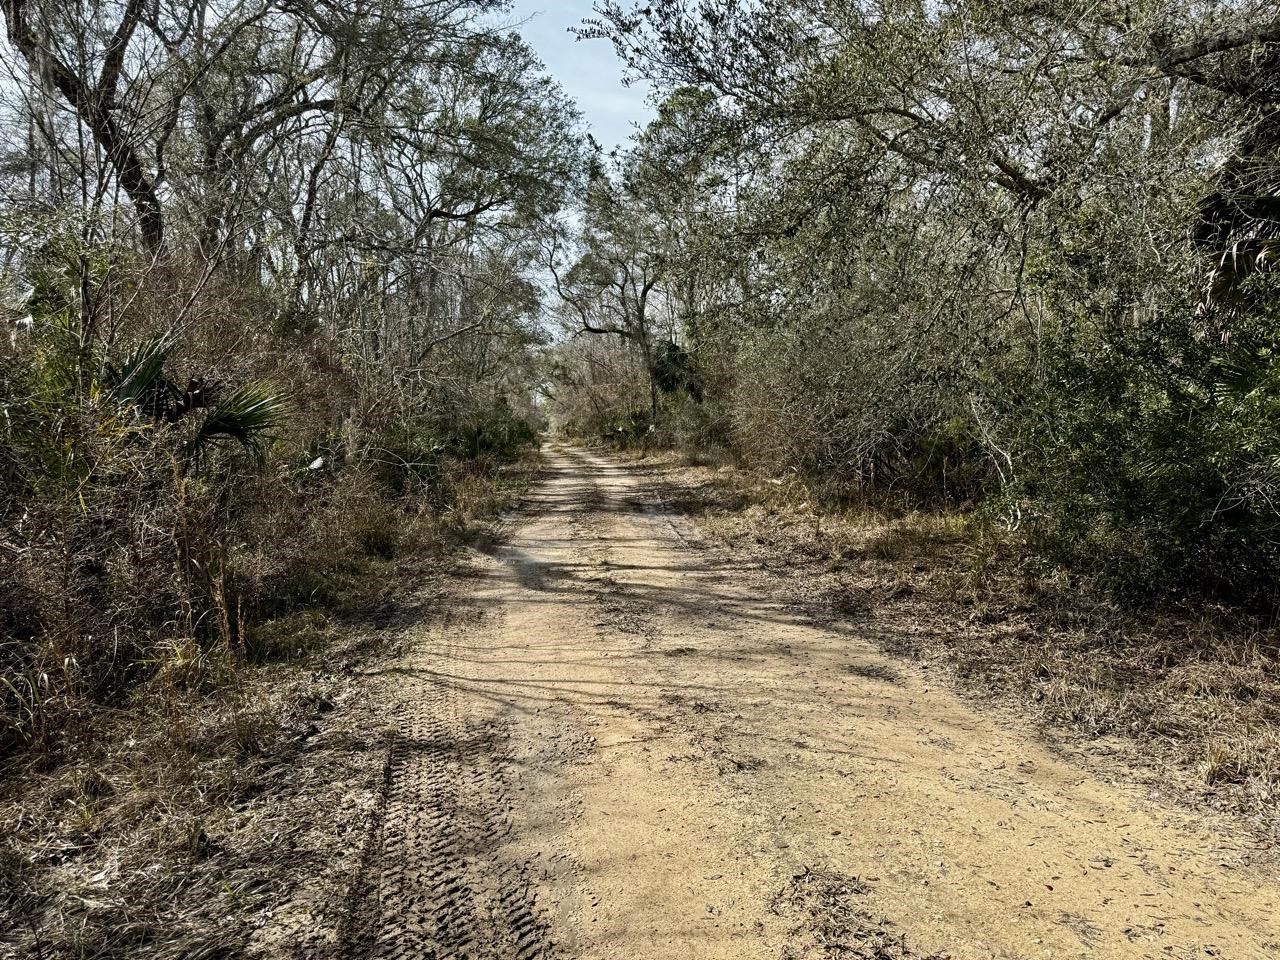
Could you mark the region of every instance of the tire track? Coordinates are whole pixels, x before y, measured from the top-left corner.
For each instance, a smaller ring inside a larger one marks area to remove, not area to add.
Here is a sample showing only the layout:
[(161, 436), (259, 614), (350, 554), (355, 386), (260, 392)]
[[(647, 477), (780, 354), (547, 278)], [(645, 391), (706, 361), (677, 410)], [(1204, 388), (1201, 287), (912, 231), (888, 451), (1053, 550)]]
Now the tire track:
[(392, 747), (385, 816), (377, 849), (376, 878), (362, 912), (353, 903), (353, 915), (363, 914), (364, 922), (348, 930), (341, 956), (398, 960), (429, 958), (473, 958), (479, 960), (541, 960), (555, 956), (537, 906), (528, 863), (505, 861), (502, 848), (512, 829), (507, 813), (510, 805), (504, 761), (507, 732), (499, 725), (469, 726), (459, 721), (455, 696), (439, 689), (427, 691), (405, 720), (406, 731)]
[(459, 631), (456, 623), (444, 630), (443, 649), (433, 650), (430, 675), (405, 677), (388, 758), (383, 798), (371, 822), (363, 867), (352, 888), (337, 955), (340, 960), (554, 960), (557, 955), (538, 907), (530, 862), (510, 858), (504, 850), (511, 835), (509, 728), (502, 720), (474, 718), (467, 695), (446, 679)]

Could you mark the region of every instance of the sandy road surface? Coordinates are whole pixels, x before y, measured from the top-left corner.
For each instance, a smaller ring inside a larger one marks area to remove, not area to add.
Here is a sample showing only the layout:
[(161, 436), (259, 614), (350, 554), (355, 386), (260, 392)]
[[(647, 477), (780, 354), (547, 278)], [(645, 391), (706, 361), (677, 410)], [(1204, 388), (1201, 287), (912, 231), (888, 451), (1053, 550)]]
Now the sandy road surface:
[(630, 469), (580, 450), (551, 448), (547, 475), (498, 547), (474, 553), (458, 586), (458, 615), (422, 635), (405, 661), (385, 675), (401, 713), (386, 775), (385, 798), (341, 940), (349, 957), (773, 958), (844, 957), (1055, 958), (1280, 957), (1276, 880), (1237, 863), (1237, 842), (1186, 816), (1157, 808), (1056, 758), (1031, 736), (988, 718), (860, 638), (857, 624), (818, 624), (768, 599), (768, 583), (700, 549), (689, 521), (665, 513)]

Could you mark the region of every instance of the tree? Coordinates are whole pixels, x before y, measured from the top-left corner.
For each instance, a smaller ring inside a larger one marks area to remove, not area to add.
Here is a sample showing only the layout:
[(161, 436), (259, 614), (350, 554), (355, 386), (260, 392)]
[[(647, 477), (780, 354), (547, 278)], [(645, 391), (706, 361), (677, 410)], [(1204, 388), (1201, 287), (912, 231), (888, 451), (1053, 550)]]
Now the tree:
[[(1169, 0), (1081, 8), (1069, 4), (963, 3), (937, 7), (906, 2), (657, 1), (641, 4), (601, 3), (580, 35), (612, 42), (626, 67), (665, 97), (661, 116), (619, 166), (624, 170), (663, 156), (646, 211), (679, 211), (679, 229), (647, 233), (635, 243), (668, 266), (660, 282), (697, 368), (712, 388), (701, 405), (741, 455), (773, 470), (797, 470), (845, 492), (987, 503), (1073, 552), (1072, 563), (1127, 567), (1127, 582), (1186, 583), (1209, 565), (1221, 584), (1239, 580), (1243, 567), (1265, 582), (1278, 478), (1254, 423), (1268, 423), (1275, 311), (1277, 100), (1273, 66), (1280, 39), (1274, 8), (1252, 0), (1205, 7)], [(1124, 557), (1123, 539), (1143, 542), (1136, 565)], [(1160, 577), (1144, 564), (1165, 557)]]

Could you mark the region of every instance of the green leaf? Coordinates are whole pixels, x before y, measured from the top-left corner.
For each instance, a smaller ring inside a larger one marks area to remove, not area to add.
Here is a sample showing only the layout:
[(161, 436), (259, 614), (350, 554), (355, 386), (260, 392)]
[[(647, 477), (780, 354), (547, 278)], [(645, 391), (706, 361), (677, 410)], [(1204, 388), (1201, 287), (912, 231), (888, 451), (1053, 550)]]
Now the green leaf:
[(256, 383), (244, 386), (230, 393), (214, 406), (205, 418), (191, 443), (190, 454), (193, 460), (199, 460), (214, 446), (228, 442), (237, 444), (258, 459), (262, 458), (265, 441), (269, 439), (271, 431), (282, 424), (288, 413), (288, 400), (273, 392), (264, 384)]
[(164, 376), (164, 366), (172, 349), (172, 343), (168, 337), (161, 336), (144, 341), (136, 347), (118, 368), (108, 366), (108, 378), (112, 387), (112, 394), (120, 404), (138, 405), (147, 393), (159, 387), (167, 390), (172, 389)]

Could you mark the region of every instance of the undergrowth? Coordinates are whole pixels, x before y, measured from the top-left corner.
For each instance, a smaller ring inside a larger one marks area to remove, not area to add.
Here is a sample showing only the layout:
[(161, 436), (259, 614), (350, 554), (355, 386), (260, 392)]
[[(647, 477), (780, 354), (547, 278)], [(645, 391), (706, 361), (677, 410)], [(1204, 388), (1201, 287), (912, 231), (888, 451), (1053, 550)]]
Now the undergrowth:
[(304, 513), (282, 498), (254, 520), (276, 535), (268, 546), (236, 555), (237, 589), (256, 598), (229, 646), (190, 638), (153, 644), (153, 661), (110, 701), (76, 704), (77, 726), (60, 719), (57, 742), (28, 744), (7, 758), (0, 802), (0, 939), (37, 958), (211, 957), (242, 954), (265, 914), (308, 877), (344, 861), (351, 851), (324, 825), (325, 811), (353, 803), (352, 757), (378, 748), (377, 717), (351, 670), (395, 639), (400, 628), (431, 611), (421, 609), (423, 584), (445, 566), (450, 548), (515, 501), (531, 478), (535, 461), (528, 455), (512, 463), (496, 457), (445, 462), (429, 496), (393, 495), (356, 469), (316, 487)]

